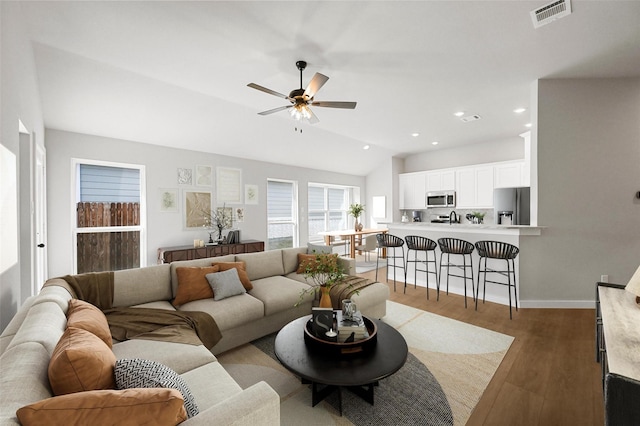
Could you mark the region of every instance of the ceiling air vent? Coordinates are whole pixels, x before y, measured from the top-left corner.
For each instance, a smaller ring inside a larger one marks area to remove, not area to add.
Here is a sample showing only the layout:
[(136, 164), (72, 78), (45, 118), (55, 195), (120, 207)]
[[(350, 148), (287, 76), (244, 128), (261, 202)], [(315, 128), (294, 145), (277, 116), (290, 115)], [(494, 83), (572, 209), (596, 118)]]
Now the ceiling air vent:
[(571, 5), (570, 0), (558, 0), (536, 9), (530, 12), (534, 28), (538, 28), (555, 20), (571, 14)]
[(467, 122), (475, 121), (480, 119), (482, 117), (474, 113), (474, 115), (470, 115), (461, 117), (460, 120), (466, 123)]

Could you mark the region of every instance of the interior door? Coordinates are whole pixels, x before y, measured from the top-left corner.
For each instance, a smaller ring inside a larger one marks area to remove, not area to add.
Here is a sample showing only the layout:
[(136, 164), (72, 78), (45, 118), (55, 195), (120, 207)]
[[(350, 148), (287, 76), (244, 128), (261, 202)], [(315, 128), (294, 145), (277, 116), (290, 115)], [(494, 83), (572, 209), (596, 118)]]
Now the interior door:
[(36, 144), (34, 168), (34, 213), (35, 241), (36, 245), (35, 254), (34, 270), (33, 294), (37, 294), (48, 277), (47, 268), (47, 259), (46, 204), (46, 152), (44, 147)]

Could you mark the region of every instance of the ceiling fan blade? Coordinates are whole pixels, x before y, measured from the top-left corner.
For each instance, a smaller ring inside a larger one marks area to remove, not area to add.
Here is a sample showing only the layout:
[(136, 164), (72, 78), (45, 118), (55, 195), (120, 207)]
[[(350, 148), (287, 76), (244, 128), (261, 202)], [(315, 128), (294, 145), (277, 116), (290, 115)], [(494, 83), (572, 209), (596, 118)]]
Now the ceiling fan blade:
[(282, 98), (287, 99), (289, 99), (288, 96), (256, 84), (254, 83), (249, 83), (247, 86), (266, 93)]
[(285, 110), (292, 107), (294, 105), (286, 105), (288, 106), (284, 106), (261, 112), (257, 113), (260, 115), (267, 115), (281, 111)]
[(304, 95), (308, 96), (309, 99), (314, 97), (315, 95), (328, 80), (330, 78), (320, 73), (316, 73), (310, 82), (305, 90)]
[(357, 102), (353, 102), (331, 101), (315, 101), (310, 103), (310, 105), (320, 107), (336, 108), (351, 109), (355, 109)]
[(319, 122), (319, 120), (318, 118), (313, 112), (310, 108), (308, 108), (309, 114), (310, 112), (310, 117), (307, 119), (310, 124), (315, 124)]

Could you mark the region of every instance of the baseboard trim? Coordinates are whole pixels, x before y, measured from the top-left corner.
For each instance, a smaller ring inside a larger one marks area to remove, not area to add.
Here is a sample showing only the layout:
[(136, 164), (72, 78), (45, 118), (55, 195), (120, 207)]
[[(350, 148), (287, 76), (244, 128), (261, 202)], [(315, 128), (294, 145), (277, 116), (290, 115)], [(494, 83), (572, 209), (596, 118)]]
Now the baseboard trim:
[(595, 300), (521, 300), (520, 303), (522, 308), (532, 308), (555, 309), (595, 309)]

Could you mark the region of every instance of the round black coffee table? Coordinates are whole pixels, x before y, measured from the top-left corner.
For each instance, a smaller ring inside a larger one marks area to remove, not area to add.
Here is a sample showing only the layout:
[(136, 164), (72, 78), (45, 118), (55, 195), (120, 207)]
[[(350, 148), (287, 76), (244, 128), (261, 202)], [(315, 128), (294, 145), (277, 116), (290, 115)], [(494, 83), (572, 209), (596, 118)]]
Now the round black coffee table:
[[(378, 320), (373, 320), (377, 326), (377, 343), (374, 349), (367, 353), (359, 354), (355, 356), (330, 356), (312, 348), (308, 348), (304, 340), (304, 329), (311, 316), (306, 316), (293, 321), (283, 327), (277, 335), (275, 341), (275, 354), (284, 367), (301, 378), (302, 383), (312, 383), (312, 407), (336, 390), (338, 391), (340, 415), (342, 412), (342, 400), (341, 389), (345, 388), (355, 393), (373, 405), (374, 401), (374, 386), (378, 385), (378, 381), (393, 374), (401, 368), (406, 361), (408, 353), (408, 347), (402, 335), (392, 327)], [(326, 385), (322, 389), (319, 385)]]

